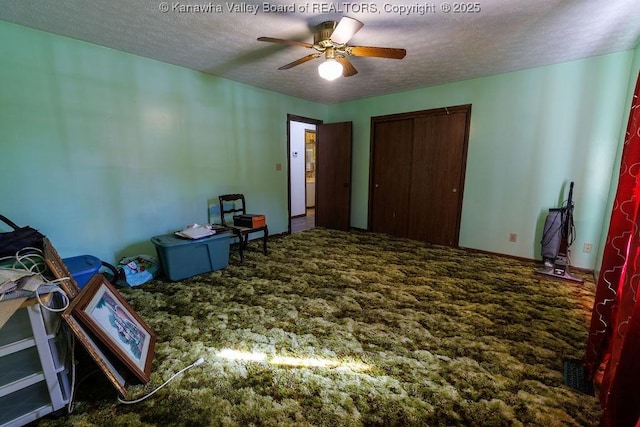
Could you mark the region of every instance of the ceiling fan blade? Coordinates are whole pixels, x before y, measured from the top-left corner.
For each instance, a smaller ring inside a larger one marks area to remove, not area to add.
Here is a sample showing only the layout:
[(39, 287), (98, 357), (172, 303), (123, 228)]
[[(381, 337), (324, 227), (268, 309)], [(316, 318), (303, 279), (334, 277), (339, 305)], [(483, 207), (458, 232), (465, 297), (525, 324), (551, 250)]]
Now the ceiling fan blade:
[(313, 44), (305, 42), (295, 41), (269, 37), (259, 37), (257, 40), (259, 41), (275, 43), (293, 46), (299, 46), (309, 48), (313, 48)]
[(314, 59), (319, 57), (322, 55), (318, 53), (314, 53), (306, 56), (290, 63), (285, 65), (278, 68), (278, 70), (286, 70), (296, 66)]
[(338, 62), (343, 66), (343, 77), (349, 77), (354, 75), (358, 73), (358, 72), (352, 64), (346, 57), (342, 56), (338, 56), (334, 59)]
[(352, 47), (347, 47), (346, 52), (351, 55), (355, 56), (370, 57), (388, 58), (395, 59), (401, 59), (405, 57), (406, 53), (406, 49), (396, 48), (373, 47), (365, 46), (350, 46)]
[(331, 35), (330, 39), (335, 43), (340, 44), (345, 44), (363, 27), (363, 23), (353, 18), (343, 17), (340, 21)]

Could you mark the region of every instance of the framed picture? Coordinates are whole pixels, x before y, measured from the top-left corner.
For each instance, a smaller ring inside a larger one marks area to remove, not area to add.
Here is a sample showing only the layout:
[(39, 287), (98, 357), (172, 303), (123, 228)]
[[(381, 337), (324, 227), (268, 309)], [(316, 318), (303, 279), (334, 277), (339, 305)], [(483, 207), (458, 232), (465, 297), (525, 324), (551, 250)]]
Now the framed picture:
[(79, 287), (72, 275), (60, 257), (57, 251), (48, 238), (46, 236), (43, 240), (43, 251), (46, 265), (51, 271), (53, 275), (58, 281), (61, 287), (67, 295), (70, 300), (76, 297), (80, 291)]
[(127, 381), (126, 379), (127, 373), (122, 367), (117, 368), (105, 354), (99, 344), (95, 342), (91, 334), (72, 316), (70, 312), (66, 311), (62, 316), (63, 319), (94, 361), (103, 372), (116, 389), (121, 396), (126, 396), (126, 389)]
[(128, 304), (111, 284), (106, 280), (102, 274), (96, 274), (84, 287), (67, 310), (103, 343), (108, 350), (118, 357), (123, 364), (139, 379), (144, 383), (149, 382), (156, 338), (155, 334), (144, 321)]

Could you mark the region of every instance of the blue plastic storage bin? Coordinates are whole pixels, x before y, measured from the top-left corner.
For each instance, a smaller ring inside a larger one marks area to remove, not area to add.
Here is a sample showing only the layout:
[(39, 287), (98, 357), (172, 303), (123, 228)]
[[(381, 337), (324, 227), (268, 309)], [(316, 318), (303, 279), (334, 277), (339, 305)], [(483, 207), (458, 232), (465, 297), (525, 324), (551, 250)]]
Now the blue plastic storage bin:
[(176, 281), (204, 273), (222, 269), (228, 265), (229, 259), (229, 251), (231, 231), (224, 231), (208, 237), (193, 240), (178, 237), (172, 234), (156, 236), (151, 239), (156, 248), (159, 260), (163, 271), (169, 280)]
[(101, 260), (95, 256), (87, 255), (81, 255), (75, 257), (65, 258), (62, 260), (78, 285), (81, 289), (95, 274), (97, 274), (101, 267)]

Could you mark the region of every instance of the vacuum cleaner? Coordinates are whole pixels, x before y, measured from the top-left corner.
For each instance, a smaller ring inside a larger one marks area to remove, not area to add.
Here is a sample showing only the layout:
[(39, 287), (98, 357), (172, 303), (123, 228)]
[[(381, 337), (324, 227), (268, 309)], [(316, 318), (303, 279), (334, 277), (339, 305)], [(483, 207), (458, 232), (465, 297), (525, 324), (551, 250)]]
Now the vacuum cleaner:
[(542, 240), (542, 259), (545, 267), (536, 273), (558, 279), (579, 283), (583, 283), (585, 281), (575, 276), (570, 273), (569, 248), (575, 239), (575, 229), (573, 219), (573, 192), (574, 182), (571, 182), (569, 192), (568, 199), (565, 205), (559, 208), (554, 208), (550, 209), (545, 221)]

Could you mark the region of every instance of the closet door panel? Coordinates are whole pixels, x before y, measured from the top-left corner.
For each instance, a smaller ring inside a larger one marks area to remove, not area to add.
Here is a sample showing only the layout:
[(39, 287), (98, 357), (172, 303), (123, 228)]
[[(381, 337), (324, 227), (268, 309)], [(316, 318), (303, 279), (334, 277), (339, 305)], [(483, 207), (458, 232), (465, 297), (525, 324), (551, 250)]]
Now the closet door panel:
[(401, 120), (383, 121), (375, 122), (373, 127), (372, 156), (371, 163), (370, 202), (369, 221), (371, 231), (390, 234), (401, 237), (407, 237), (407, 220), (409, 201), (409, 191), (411, 179), (411, 172), (413, 136), (413, 119), (403, 119)]
[(415, 118), (414, 127), (413, 163), (410, 192), (409, 218), (408, 225), (408, 238), (449, 246), (457, 246), (458, 240), (463, 178), (466, 152), (465, 141), (467, 117), (465, 113), (446, 113)]

